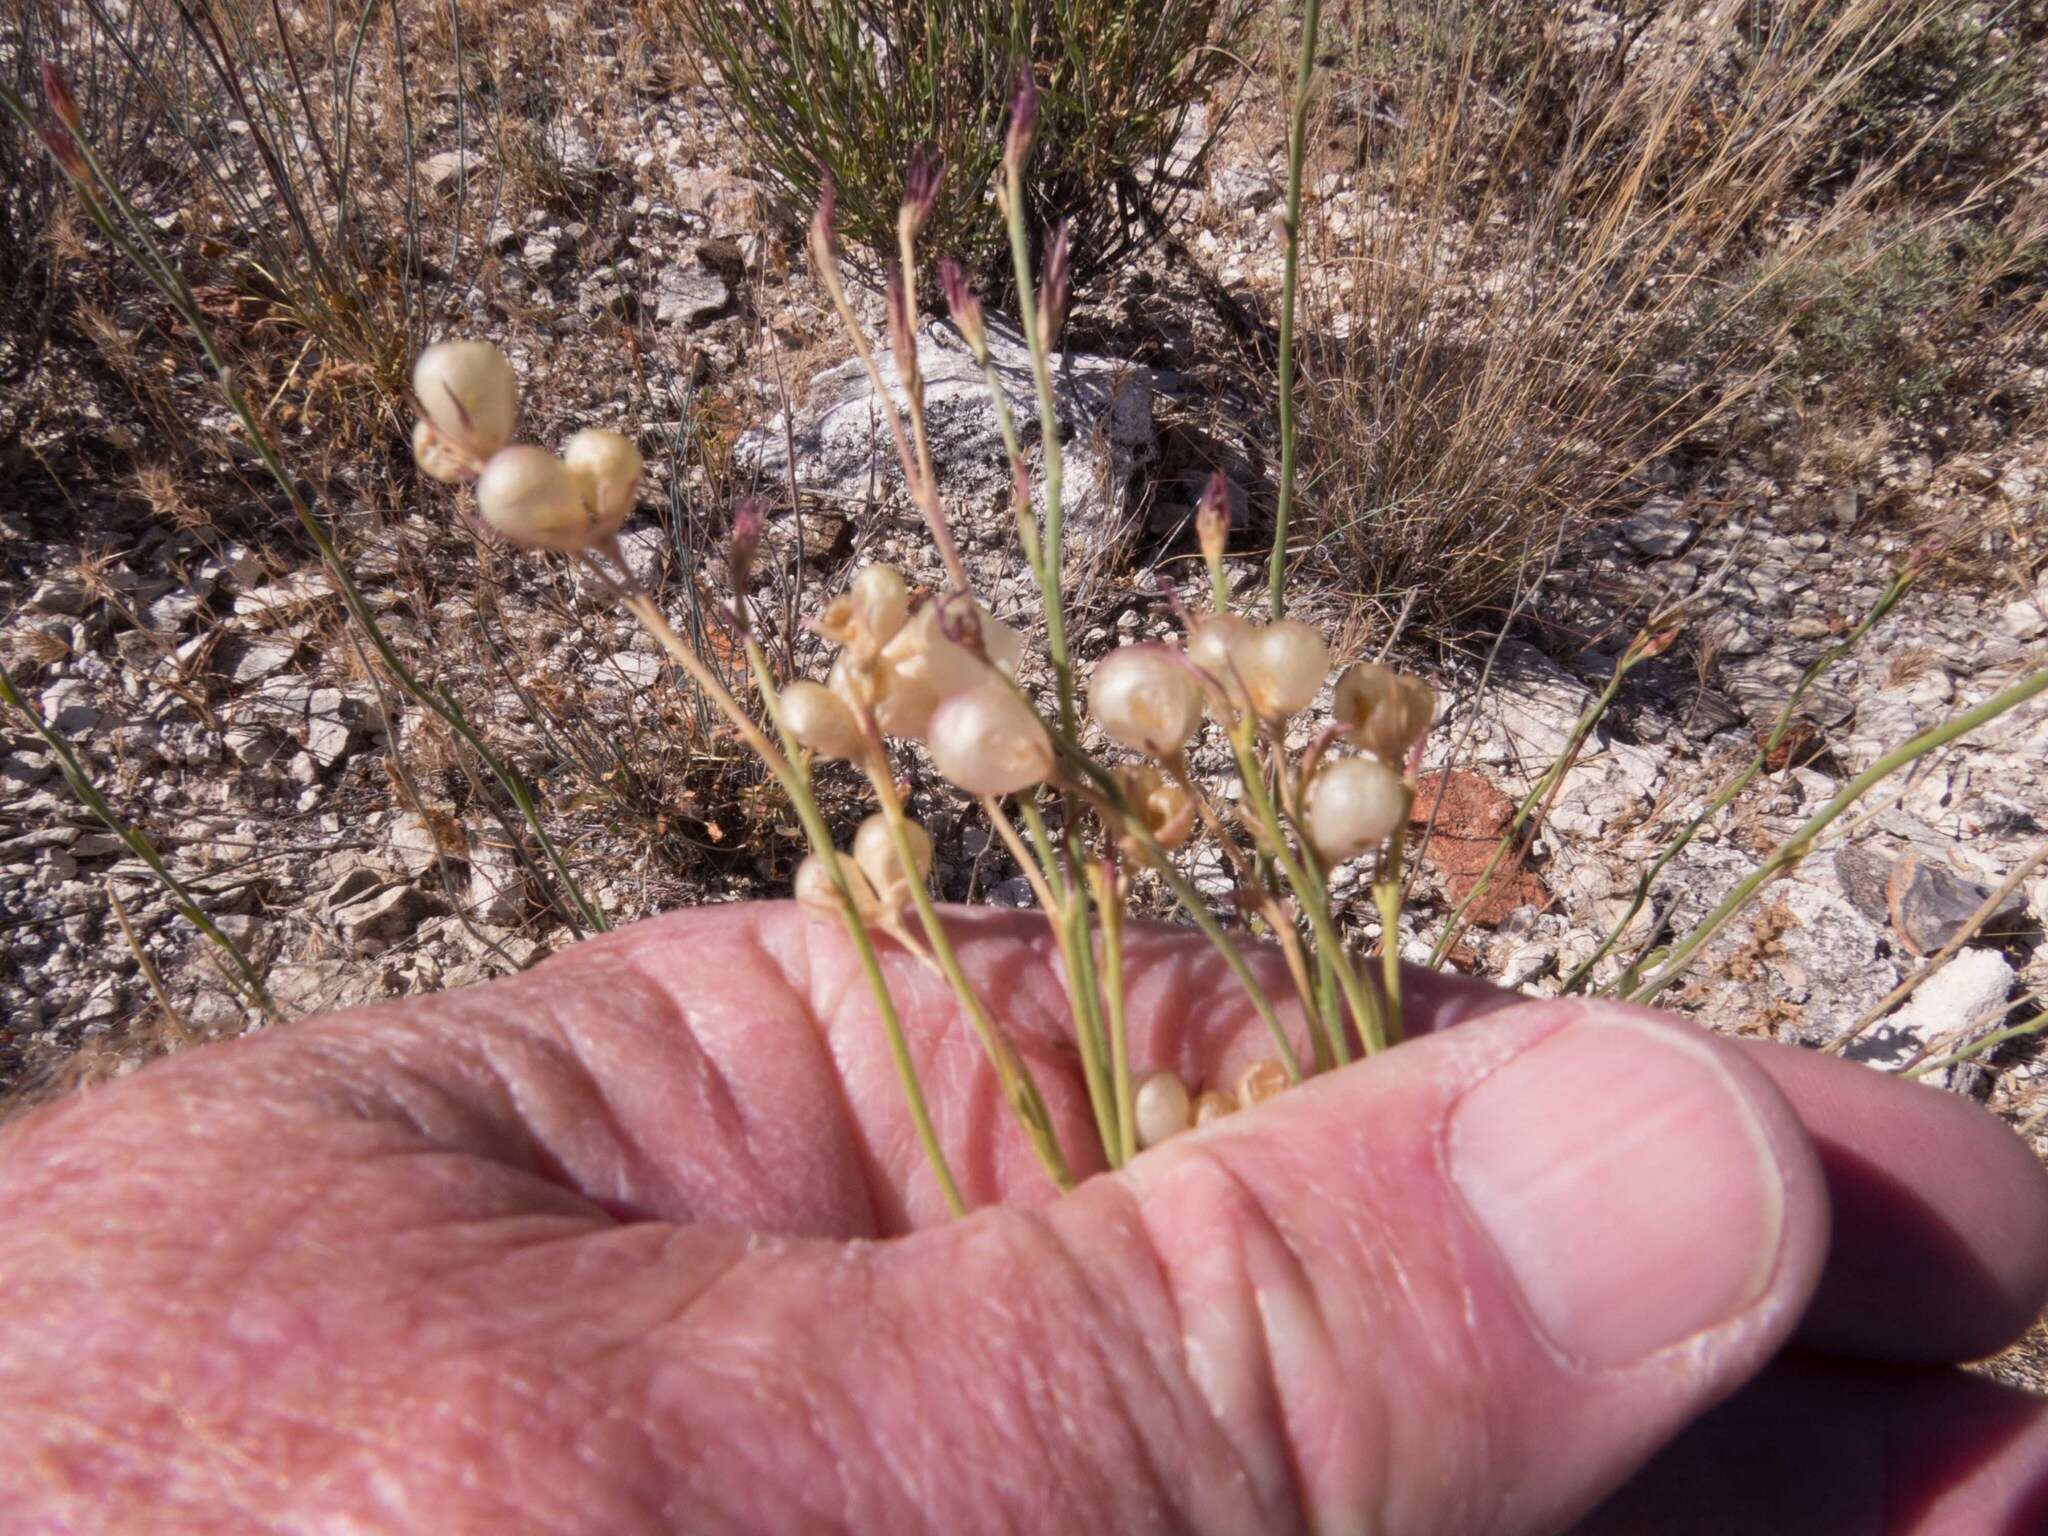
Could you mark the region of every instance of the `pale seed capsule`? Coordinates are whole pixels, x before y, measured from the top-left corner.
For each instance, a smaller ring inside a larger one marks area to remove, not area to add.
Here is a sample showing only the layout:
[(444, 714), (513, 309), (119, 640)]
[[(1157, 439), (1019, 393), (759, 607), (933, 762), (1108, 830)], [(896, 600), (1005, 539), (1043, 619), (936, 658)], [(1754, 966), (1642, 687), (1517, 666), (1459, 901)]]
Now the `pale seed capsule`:
[(1133, 1092), (1134, 1123), (1138, 1145), (1142, 1148), (1154, 1147), (1190, 1127), (1192, 1110), (1187, 1089), (1179, 1077), (1170, 1070), (1160, 1070), (1148, 1074), (1139, 1081)]
[(1120, 744), (1162, 759), (1180, 751), (1200, 723), (1203, 693), (1196, 677), (1168, 646), (1148, 642), (1123, 647), (1102, 658), (1092, 675), (1088, 697), (1090, 712), (1105, 733)]
[(1187, 646), (1187, 655), (1194, 664), (1213, 676), (1226, 690), (1235, 693), (1238, 689), (1236, 676), (1248, 651), (1249, 643), (1257, 632), (1252, 624), (1238, 615), (1219, 613), (1204, 619), (1193, 628)]
[(968, 793), (998, 795), (1020, 791), (1043, 781), (1053, 772), (1054, 756), (1050, 739), (1037, 714), (1004, 684), (990, 683), (947, 698), (931, 715), (927, 744), (940, 775)]
[(1399, 767), (1414, 744), (1430, 727), (1435, 709), (1435, 694), (1425, 681), (1375, 663), (1359, 663), (1346, 670), (1338, 679), (1333, 691), (1333, 712), (1337, 723), (1360, 747)]
[[(853, 846), (854, 860), (884, 904), (892, 909), (899, 909), (910, 897), (910, 879), (905, 876), (886, 817), (878, 811), (865, 819), (856, 834)], [(918, 823), (906, 819), (905, 831), (918, 867), (915, 874), (915, 883), (922, 884), (929, 878), (933, 857), (929, 836)]]
[(420, 407), (437, 430), (479, 460), (488, 458), (509, 443), (519, 409), (517, 380), (509, 362), (495, 346), (483, 341), (449, 341), (428, 346), (417, 360), (413, 375), (413, 390)]
[(1299, 621), (1280, 620), (1255, 633), (1237, 662), (1252, 708), (1264, 719), (1279, 719), (1301, 710), (1313, 700), (1329, 668), (1329, 648), (1319, 631)]
[(1215, 1090), (1203, 1091), (1196, 1099), (1193, 1108), (1193, 1123), (1197, 1128), (1235, 1112), (1238, 1106), (1231, 1094)]
[[(837, 888), (822, 856), (812, 852), (800, 863), (794, 883), (794, 899), (807, 911), (814, 915), (838, 918), (843, 915)], [(838, 862), (852, 893), (856, 909), (864, 924), (871, 924), (878, 915), (880, 905), (866, 876), (855, 863), (841, 856)]]
[(1276, 1096), (1287, 1089), (1289, 1081), (1285, 1067), (1278, 1059), (1267, 1058), (1250, 1063), (1242, 1072), (1237, 1085), (1236, 1096), (1241, 1105), (1249, 1107)]
[[(969, 649), (947, 638), (941, 626), (937, 603), (927, 603), (882, 648), (874, 713), (884, 735), (922, 739), (927, 735), (933, 710), (949, 695), (974, 689), (989, 680), (989, 665)], [(978, 605), (974, 609), (985, 651), (998, 669), (1013, 676), (1022, 652), (1021, 637)]]
[(644, 462), (634, 444), (618, 433), (589, 427), (574, 434), (563, 447), (562, 460), (571, 473), (577, 477), (594, 518), (594, 537), (616, 532), (634, 507)]
[(476, 485), (477, 506), (487, 524), (520, 546), (574, 553), (590, 546), (594, 526), (577, 480), (553, 454), (532, 445), (517, 445), (497, 451), (486, 463)]
[(445, 483), (459, 483), (471, 477), (473, 470), (468, 456), (439, 432), (424, 416), (415, 425), (412, 437), (412, 448), (417, 466), (430, 478)]
[(846, 702), (825, 686), (810, 680), (796, 680), (785, 687), (778, 698), (784, 725), (797, 742), (825, 760), (851, 760), (860, 757), (864, 745), (858, 719)]
[(1342, 862), (1384, 842), (1402, 822), (1408, 811), (1408, 793), (1399, 775), (1377, 758), (1349, 757), (1324, 764), (1308, 788), (1305, 810), (1308, 836), (1319, 854), (1332, 863)]
[(849, 588), (856, 620), (870, 643), (876, 646), (883, 645), (902, 629), (908, 616), (909, 592), (904, 578), (895, 567), (883, 564), (867, 565), (857, 572)]
[(1181, 846), (1193, 831), (1196, 811), (1194, 801), (1187, 791), (1158, 768), (1148, 764), (1125, 767), (1115, 770), (1127, 801), (1161, 847), (1168, 850)]

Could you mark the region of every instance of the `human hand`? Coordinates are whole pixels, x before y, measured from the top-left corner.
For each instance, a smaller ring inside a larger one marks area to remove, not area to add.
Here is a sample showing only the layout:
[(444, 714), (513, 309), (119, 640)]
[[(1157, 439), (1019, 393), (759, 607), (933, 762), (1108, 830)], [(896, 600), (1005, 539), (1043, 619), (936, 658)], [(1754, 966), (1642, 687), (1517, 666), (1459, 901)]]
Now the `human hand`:
[[(2026, 1327), (2048, 1292), (2048, 1177), (2017, 1139), (1971, 1105), (1828, 1058), (1730, 1042), (1630, 1009), (1518, 1000), (1459, 979), (1411, 975), (1407, 1018), (1433, 1034), (1183, 1137), (1054, 1199), (944, 988), (899, 954), (888, 963), (942, 1138), (975, 1215), (945, 1222), (856, 967), (837, 930), (782, 905), (689, 911), (593, 941), (502, 983), (335, 1016), (183, 1056), (0, 1129), (0, 1530), (33, 1532), (1324, 1529), (1469, 1535), (1560, 1531), (2011, 1532), (2038, 1530), (2048, 1494), (2048, 1416), (2038, 1401), (1939, 1366), (1996, 1349)], [(1215, 1084), (1266, 1052), (1212, 949), (1184, 936), (1137, 928), (1128, 937), (1133, 1061)], [(1070, 1154), (1090, 1144), (1089, 1115), (1042, 922), (954, 911), (961, 957), (1030, 1060)]]

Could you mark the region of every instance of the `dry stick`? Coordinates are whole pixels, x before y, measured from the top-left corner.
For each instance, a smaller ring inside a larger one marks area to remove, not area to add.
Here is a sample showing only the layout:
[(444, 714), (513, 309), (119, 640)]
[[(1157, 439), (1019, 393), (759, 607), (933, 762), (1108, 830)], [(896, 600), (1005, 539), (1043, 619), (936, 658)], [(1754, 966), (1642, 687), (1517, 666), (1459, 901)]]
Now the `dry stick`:
[[(718, 676), (674, 628), (614, 551), (624, 585), (587, 553), (579, 557), (598, 582), (638, 620), (709, 698), (776, 778), (789, 797), (814, 851), (823, 859), (840, 900), (841, 918), (874, 995), (916, 1133), (950, 1209), (959, 1216), (967, 1209), (939, 1143), (894, 1002), (827, 827), (803, 774), (770, 741), (734, 698)], [(757, 643), (749, 637), (747, 653), (775, 729), (789, 742), (781, 722), (779, 705)], [(905, 869), (915, 869), (915, 860), (908, 860)]]
[(106, 896), (124, 938), (155, 1000), (173, 1022), (189, 1034), (190, 1024), (171, 999), (156, 967), (141, 944), (112, 878), (105, 880)]
[(1626, 997), (1627, 1002), (1648, 1002), (1683, 974), (1692, 956), (1741, 908), (1760, 887), (1806, 856), (1815, 838), (1875, 785), (1901, 768), (2015, 708), (2048, 689), (2048, 667), (2029, 674), (1980, 705), (1918, 735), (1886, 755), (1856, 777), (1793, 833), (1751, 876), (1745, 878), (1667, 957), (1660, 969)]
[(1279, 478), (1268, 577), (1269, 608), (1274, 619), (1283, 617), (1287, 541), (1296, 467), (1296, 431), (1294, 389), (1294, 327), (1297, 289), (1302, 185), (1311, 83), (1314, 69), (1321, 0), (1305, 0), (1290, 123), (1288, 183), (1284, 219), (1284, 261), (1278, 343), (1278, 407), (1280, 438)]
[(1923, 984), (1942, 969), (1984, 926), (2025, 879), (2048, 858), (2048, 843), (2044, 843), (2018, 865), (2002, 883), (1973, 911), (1950, 939), (1942, 945), (1920, 970), (1900, 983), (1884, 998), (1865, 1012), (1847, 1032), (1824, 1048), (1829, 1053), (1840, 1054), (1878, 1020), (1908, 998)]

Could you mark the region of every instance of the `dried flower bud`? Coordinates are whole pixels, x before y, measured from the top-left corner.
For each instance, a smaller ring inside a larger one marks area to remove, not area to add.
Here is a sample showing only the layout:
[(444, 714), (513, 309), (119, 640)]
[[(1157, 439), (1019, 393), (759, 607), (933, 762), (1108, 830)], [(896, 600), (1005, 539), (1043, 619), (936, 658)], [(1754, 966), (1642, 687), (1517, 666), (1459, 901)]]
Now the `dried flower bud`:
[(917, 868), (913, 876), (905, 876), (886, 817), (878, 811), (866, 818), (858, 830), (853, 845), (854, 859), (887, 910), (898, 911), (909, 900), (912, 879), (920, 886), (929, 879), (933, 861), (932, 847), (929, 836), (919, 823), (906, 819), (905, 830)]
[(517, 445), (501, 449), (487, 461), (476, 485), (477, 505), (485, 521), (503, 536), (522, 546), (571, 553), (588, 548), (598, 535), (578, 481), (555, 455), (533, 445)]
[(1051, 740), (1037, 714), (1006, 685), (994, 681), (944, 699), (929, 719), (928, 744), (935, 765), (942, 776), (969, 794), (1011, 794), (1042, 782), (1053, 772), (1054, 758)]
[(1318, 854), (1331, 863), (1341, 863), (1383, 843), (1400, 826), (1408, 813), (1409, 797), (1403, 781), (1396, 772), (1375, 758), (1351, 757), (1326, 763), (1317, 773), (1307, 791), (1305, 811), (1306, 831)]
[(1046, 249), (1037, 300), (1037, 316), (1040, 345), (1048, 349), (1053, 348), (1064, 323), (1070, 291), (1069, 222), (1063, 219), (1056, 227)]
[(1196, 527), (1199, 545), (1205, 562), (1214, 568), (1224, 557), (1230, 524), (1230, 503), (1228, 482), (1221, 470), (1215, 470), (1207, 479), (1200, 500), (1196, 517)]
[(1248, 1107), (1277, 1096), (1289, 1086), (1289, 1080), (1285, 1067), (1278, 1059), (1266, 1058), (1250, 1063), (1242, 1072), (1237, 1085), (1236, 1096), (1241, 1106)]
[(1005, 166), (1021, 169), (1034, 138), (1038, 111), (1038, 89), (1029, 63), (1020, 67), (1006, 134), (1004, 157)]
[(1417, 740), (1429, 729), (1435, 710), (1435, 695), (1426, 682), (1376, 663), (1359, 663), (1344, 671), (1334, 687), (1333, 709), (1336, 722), (1358, 745), (1398, 769)]
[[(812, 852), (800, 863), (794, 883), (793, 894), (799, 905), (815, 916), (842, 917), (839, 893), (825, 860), (821, 855)], [(879, 915), (880, 905), (866, 876), (856, 864), (841, 855), (838, 862), (853, 897), (856, 910), (864, 925), (871, 925)]]
[(1145, 643), (1122, 647), (1100, 660), (1093, 673), (1088, 695), (1090, 713), (1107, 735), (1124, 746), (1163, 759), (1180, 752), (1201, 721), (1203, 698), (1200, 683), (1178, 653), (1163, 644)]
[(78, 182), (88, 182), (90, 178), (90, 167), (70, 129), (60, 122), (50, 119), (39, 126), (38, 133), (46, 149), (66, 175)]
[(736, 599), (743, 598), (750, 586), (751, 570), (765, 528), (765, 518), (760, 502), (754, 497), (745, 497), (736, 503), (727, 551), (727, 574)]
[(790, 683), (780, 692), (779, 701), (784, 726), (798, 743), (823, 760), (854, 760), (862, 755), (864, 744), (858, 718), (849, 704), (827, 687), (811, 680), (799, 680)]
[(903, 201), (899, 213), (899, 230), (907, 240), (913, 241), (931, 217), (945, 169), (945, 157), (936, 147), (926, 144), (914, 151), (907, 166)]
[(986, 360), (987, 352), (985, 325), (982, 306), (959, 265), (950, 256), (939, 263), (941, 287), (953, 322), (979, 363)]
[(819, 196), (809, 231), (809, 242), (813, 257), (821, 267), (831, 265), (836, 259), (836, 238), (834, 225), (836, 206), (836, 190), (834, 178), (828, 173), (821, 176)]
[(1305, 708), (1314, 698), (1329, 668), (1329, 648), (1318, 630), (1299, 621), (1279, 620), (1255, 632), (1236, 661), (1252, 708), (1263, 719), (1279, 719)]
[(1193, 1108), (1193, 1124), (1198, 1128), (1235, 1112), (1238, 1106), (1232, 1095), (1219, 1091), (1211, 1090), (1202, 1092), (1196, 1099)]
[(59, 67), (53, 61), (43, 60), (39, 67), (41, 85), (46, 105), (58, 124), (73, 133), (82, 132), (81, 120), (76, 101)]
[(439, 433), (430, 421), (422, 417), (415, 425), (412, 437), (413, 454), (420, 470), (430, 478), (445, 483), (461, 483), (475, 478), (476, 472), (469, 457)]
[(1176, 1074), (1167, 1069), (1147, 1073), (1136, 1085), (1133, 1092), (1133, 1114), (1137, 1143), (1142, 1148), (1154, 1147), (1189, 1128), (1192, 1116), (1192, 1108), (1186, 1086)]
[(644, 462), (634, 444), (620, 433), (590, 427), (574, 434), (563, 447), (562, 462), (579, 481), (599, 535), (616, 532), (634, 507)]
[(1189, 792), (1157, 767), (1148, 764), (1127, 766), (1115, 771), (1126, 802), (1161, 848), (1170, 851), (1184, 844), (1194, 829), (1196, 808)]
[(873, 646), (883, 646), (902, 629), (908, 616), (909, 594), (907, 583), (895, 567), (884, 564), (862, 566), (849, 586), (855, 617)]
[(509, 442), (519, 410), (518, 384), (511, 365), (496, 347), (483, 341), (453, 341), (434, 344), (423, 351), (416, 362), (412, 382), (416, 400), (436, 430), (479, 460), (489, 459)]

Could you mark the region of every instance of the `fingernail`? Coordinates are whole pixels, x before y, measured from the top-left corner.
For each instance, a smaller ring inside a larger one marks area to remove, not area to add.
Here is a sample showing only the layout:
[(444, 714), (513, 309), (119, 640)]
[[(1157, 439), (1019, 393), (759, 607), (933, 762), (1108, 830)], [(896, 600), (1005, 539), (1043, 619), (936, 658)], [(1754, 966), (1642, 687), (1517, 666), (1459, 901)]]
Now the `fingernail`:
[(1783, 1229), (1784, 1176), (1760, 1119), (1704, 1040), (1636, 1020), (1595, 1018), (1569, 1026), (1485, 1078), (1454, 1107), (1448, 1153), (1454, 1183), (1512, 1272), (1532, 1316), (1560, 1351), (1588, 1364), (1608, 1367), (1634, 1361), (1737, 1317), (1760, 1297), (1775, 1267)]

